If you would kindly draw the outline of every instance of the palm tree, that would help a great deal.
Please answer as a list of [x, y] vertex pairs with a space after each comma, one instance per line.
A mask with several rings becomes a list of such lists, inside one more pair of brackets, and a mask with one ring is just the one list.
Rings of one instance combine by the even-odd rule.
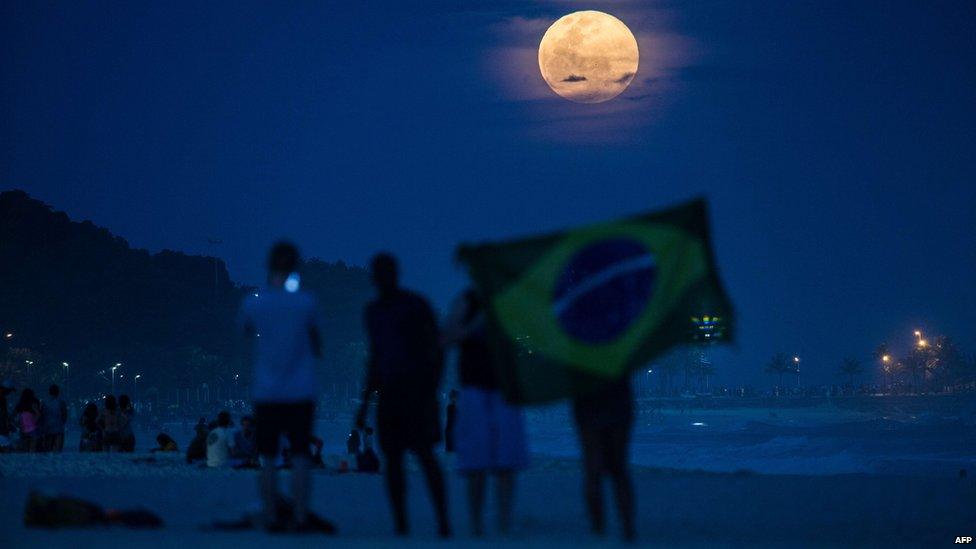
[[700, 390], [705, 393], [708, 389], [709, 382], [709, 377], [715, 375], [715, 368], [708, 362], [702, 361], [698, 369]]
[[927, 349], [917, 346], [915, 346], [906, 358], [903, 366], [910, 372], [912, 379], [912, 390], [917, 393], [919, 392], [919, 374], [922, 373], [923, 377], [928, 360], [927, 357]]
[[792, 371], [792, 363], [784, 353], [776, 353], [766, 365], [766, 372], [778, 375], [778, 387], [782, 387], [782, 381], [783, 375]]
[[673, 353], [664, 358], [658, 365], [662, 372], [662, 379], [665, 383], [666, 396], [671, 396], [672, 392], [673, 379], [676, 374], [683, 366], [683, 360], [677, 355]]
[[844, 375], [848, 376], [849, 384], [853, 389], [854, 383], [854, 376], [863, 373], [863, 367], [860, 361], [852, 358], [845, 358], [838, 372], [838, 375]]
[[887, 390], [889, 383], [889, 376], [893, 370], [895, 362], [890, 353], [887, 343], [883, 343], [875, 349], [873, 357], [881, 364], [883, 379], [883, 384], [884, 390]]

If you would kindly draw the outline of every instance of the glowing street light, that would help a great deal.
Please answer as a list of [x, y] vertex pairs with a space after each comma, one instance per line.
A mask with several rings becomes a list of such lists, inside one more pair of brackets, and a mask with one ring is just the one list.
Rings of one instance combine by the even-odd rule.
[[14, 336], [14, 334], [10, 332], [8, 332], [4, 334], [4, 338], [8, 340], [12, 339]]
[[881, 356], [884, 382], [884, 389], [887, 390], [888, 386], [888, 377], [890, 373], [891, 369], [890, 365], [891, 357], [888, 353]]
[[116, 387], [115, 382], [116, 370], [123, 365], [120, 363], [116, 363], [115, 365], [111, 367], [112, 379], [112, 393], [114, 396]]
[[922, 334], [920, 330], [915, 330], [914, 333], [915, 336], [919, 338], [921, 338]]

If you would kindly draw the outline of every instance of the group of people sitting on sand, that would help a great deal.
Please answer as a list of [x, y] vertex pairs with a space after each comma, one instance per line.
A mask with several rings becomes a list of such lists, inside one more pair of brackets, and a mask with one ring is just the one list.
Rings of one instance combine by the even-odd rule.
[[[186, 456], [187, 463], [200, 463], [212, 468], [256, 468], [258, 464], [254, 424], [253, 418], [249, 416], [241, 417], [239, 428], [235, 428], [229, 411], [221, 411], [213, 421], [208, 422], [202, 416], [194, 428], [194, 436], [187, 447]], [[163, 450], [164, 443], [173, 439], [162, 433], [156, 438], [160, 445], [159, 450]], [[165, 436], [167, 440], [159, 440]]]
[[[241, 418], [239, 427], [235, 428], [231, 414], [226, 410], [218, 413], [215, 420], [209, 422], [202, 416], [194, 428], [194, 436], [189, 443], [186, 452], [186, 463], [197, 464], [212, 468], [256, 469], [261, 466], [258, 450], [254, 417], [246, 415]], [[319, 438], [312, 436], [309, 441], [308, 453], [314, 467], [324, 467], [322, 456], [323, 441]], [[272, 459], [275, 468], [291, 468], [293, 452], [285, 439], [276, 457]], [[157, 445], [151, 452], [179, 452], [178, 445], [172, 437], [165, 433], [161, 433], [156, 437]]]

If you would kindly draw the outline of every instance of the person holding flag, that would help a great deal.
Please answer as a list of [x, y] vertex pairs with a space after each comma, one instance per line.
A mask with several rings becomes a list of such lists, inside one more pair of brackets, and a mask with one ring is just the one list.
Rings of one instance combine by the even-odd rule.
[[602, 534], [604, 527], [600, 490], [603, 473], [612, 477], [625, 540], [636, 539], [635, 500], [629, 478], [627, 457], [633, 416], [629, 374], [678, 344], [729, 341], [732, 335], [732, 308], [719, 279], [711, 249], [705, 202], [699, 199], [669, 210], [518, 241], [461, 246], [456, 256], [467, 268], [478, 294], [485, 300], [486, 334], [499, 384], [509, 402], [524, 404], [539, 403], [565, 398], [571, 399], [582, 448], [585, 474], [584, 491], [593, 531]]

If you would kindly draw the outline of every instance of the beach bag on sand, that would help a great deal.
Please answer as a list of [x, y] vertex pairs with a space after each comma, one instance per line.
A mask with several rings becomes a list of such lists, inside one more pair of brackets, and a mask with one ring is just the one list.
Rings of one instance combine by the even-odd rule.
[[159, 517], [148, 511], [140, 509], [128, 510], [107, 510], [93, 503], [81, 499], [64, 496], [51, 496], [32, 491], [28, 496], [24, 514], [24, 526], [36, 528], [78, 528], [104, 526], [122, 526], [132, 528], [160, 528], [163, 524]]

